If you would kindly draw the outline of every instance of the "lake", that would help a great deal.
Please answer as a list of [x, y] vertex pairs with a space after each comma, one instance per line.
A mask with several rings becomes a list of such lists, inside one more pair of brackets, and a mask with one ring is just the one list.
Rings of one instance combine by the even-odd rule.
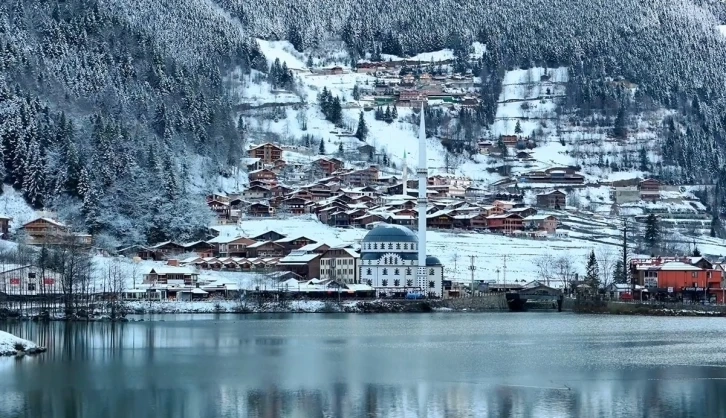
[[726, 321], [722, 318], [697, 318], [575, 315], [570, 313], [435, 313], [431, 314], [383, 314], [167, 315], [145, 316], [146, 322], [113, 323], [0, 323], [0, 328], [48, 347], [48, 352], [30, 359], [0, 358], [0, 417], [48, 418], [55, 417], [254, 417], [265, 418], [532, 417], [726, 417]]

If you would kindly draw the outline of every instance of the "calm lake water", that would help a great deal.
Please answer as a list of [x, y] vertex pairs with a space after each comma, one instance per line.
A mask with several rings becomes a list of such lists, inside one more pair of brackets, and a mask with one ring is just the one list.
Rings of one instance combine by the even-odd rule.
[[0, 417], [90, 417], [240, 417], [279, 418], [518, 417], [726, 417], [726, 320], [722, 318], [678, 318], [583, 316], [566, 313], [504, 313], [470, 314], [441, 313], [364, 315], [356, 314], [226, 315], [156, 315], [152, 321], [119, 324], [101, 323], [0, 324], [0, 328], [49, 347], [49, 352], [28, 360], [0, 359]]

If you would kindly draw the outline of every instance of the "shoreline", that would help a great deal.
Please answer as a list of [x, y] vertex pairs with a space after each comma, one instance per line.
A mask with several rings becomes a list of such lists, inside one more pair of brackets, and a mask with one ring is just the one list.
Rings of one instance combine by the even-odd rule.
[[0, 357], [7, 356], [14, 356], [20, 358], [26, 355], [35, 355], [46, 351], [46, 347], [41, 347], [32, 341], [26, 340], [4, 331], [0, 331]]

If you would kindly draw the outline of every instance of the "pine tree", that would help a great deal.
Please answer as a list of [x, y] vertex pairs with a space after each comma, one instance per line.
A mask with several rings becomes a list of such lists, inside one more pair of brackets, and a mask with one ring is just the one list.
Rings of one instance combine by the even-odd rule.
[[319, 145], [319, 149], [318, 151], [319, 155], [324, 155], [326, 154], [325, 147], [324, 139], [321, 139]]
[[338, 148], [338, 154], [341, 158], [342, 157], [344, 153], [344, 149], [343, 144], [344, 143], [340, 142]]
[[376, 108], [375, 115], [375, 120], [380, 121], [382, 121], [384, 118], [384, 114], [382, 109], [380, 105]]
[[81, 211], [84, 217], [85, 223], [88, 229], [89, 233], [93, 234], [97, 233], [101, 229], [100, 218], [101, 211], [100, 210], [100, 196], [96, 187], [90, 186], [86, 192], [83, 198]]
[[398, 118], [398, 114], [396, 105], [394, 104], [391, 115], [393, 119], [397, 119]]
[[649, 171], [649, 161], [647, 153], [644, 147], [639, 148], [639, 152], [640, 168], [639, 166], [640, 171], [646, 172]]
[[649, 214], [646, 220], [645, 237], [645, 241], [649, 248], [649, 249], [653, 249], [657, 247], [660, 242], [660, 230], [659, 223], [658, 219], [655, 214]]
[[336, 125], [340, 125], [342, 121], [342, 106], [339, 97], [335, 96], [332, 101], [330, 111], [330, 116], [329, 120]]
[[517, 120], [514, 131], [516, 135], [517, 134], [521, 134], [523, 132], [521, 126], [520, 122], [521, 121]]
[[46, 190], [46, 169], [43, 157], [41, 153], [40, 147], [37, 141], [33, 140], [29, 145], [27, 158], [25, 161], [26, 166], [24, 170], [25, 174], [22, 186], [22, 190], [26, 199], [33, 207], [38, 208], [42, 207]]
[[622, 284], [627, 283], [627, 281], [626, 272], [624, 268], [623, 262], [622, 260], [618, 260], [615, 265], [613, 273], [613, 278], [615, 283]]
[[306, 66], [309, 68], [313, 68], [314, 64], [312, 55], [309, 55], [306, 62]]
[[353, 89], [352, 92], [352, 96], [355, 101], [360, 100], [360, 94], [358, 86], [358, 84], [355, 84]]
[[364, 113], [361, 111], [359, 115], [359, 119], [356, 131], [355, 133], [355, 137], [359, 140], [364, 142], [367, 138], [368, 134], [368, 128], [364, 118]]
[[694, 246], [694, 248], [692, 254], [693, 257], [700, 257], [702, 256], [700, 251], [697, 246]]
[[613, 134], [616, 138], [625, 139], [627, 138], [628, 131], [627, 130], [627, 115], [625, 106], [621, 106], [618, 111], [615, 121], [614, 125]]
[[593, 290], [593, 291], [597, 291], [600, 282], [599, 275], [599, 268], [594, 251], [595, 250], [591, 250], [586, 267], [585, 283], [589, 285]]
[[390, 124], [393, 121], [391, 113], [390, 108], [391, 107], [387, 106], [384, 115], [384, 120], [385, 122]]

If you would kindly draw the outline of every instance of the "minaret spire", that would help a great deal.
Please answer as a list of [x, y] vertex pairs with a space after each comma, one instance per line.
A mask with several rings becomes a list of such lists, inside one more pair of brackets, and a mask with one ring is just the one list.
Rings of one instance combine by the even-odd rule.
[[403, 153], [402, 176], [402, 195], [407, 195], [407, 177], [408, 173], [407, 164], [407, 155], [405, 149]]
[[422, 102], [420, 113], [419, 142], [419, 159], [417, 172], [418, 178], [418, 266], [417, 285], [422, 292], [427, 293], [428, 288], [427, 284], [426, 263], [426, 235], [427, 219], [426, 215], [427, 207], [427, 192], [428, 172], [427, 167], [426, 144], [424, 107]]

